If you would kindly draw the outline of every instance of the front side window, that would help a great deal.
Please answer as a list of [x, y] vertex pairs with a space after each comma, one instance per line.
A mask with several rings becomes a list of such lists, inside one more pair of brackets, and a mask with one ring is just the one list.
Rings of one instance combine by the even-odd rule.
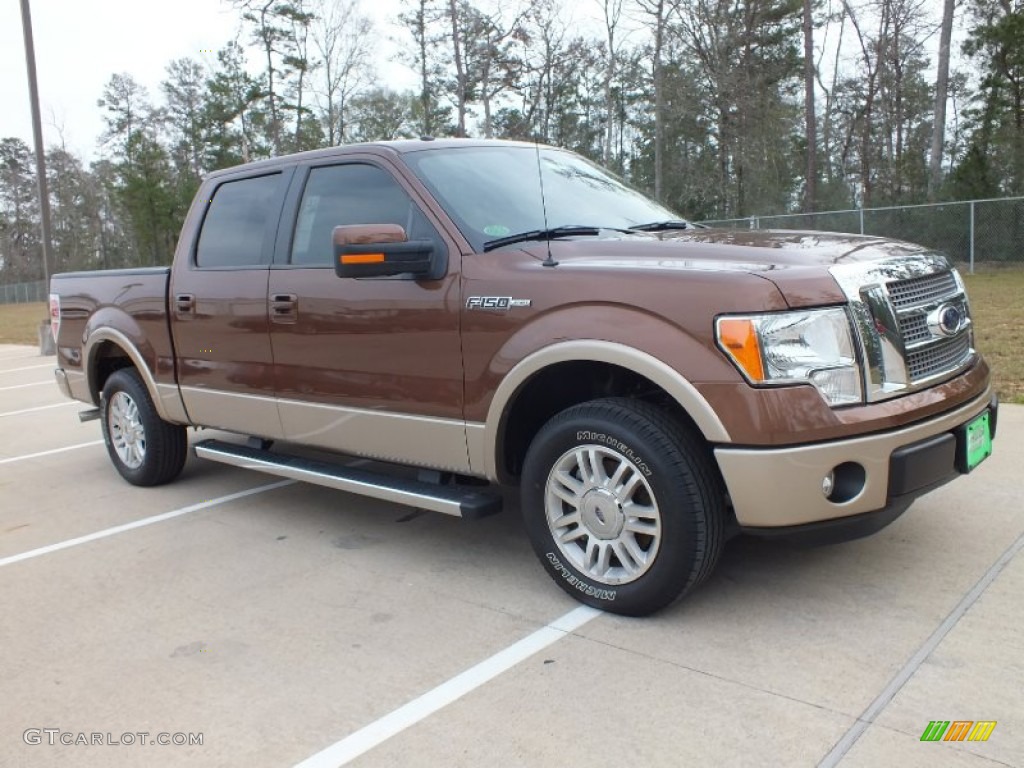
[[196, 254], [196, 262], [199, 267], [238, 267], [267, 264], [269, 252], [264, 246], [269, 221], [277, 212], [274, 208], [274, 200], [282, 178], [279, 173], [223, 183], [217, 188], [211, 201], [200, 233]]
[[406, 192], [389, 173], [375, 166], [364, 164], [347, 164], [313, 168], [306, 183], [298, 213], [291, 252], [291, 264], [331, 267], [333, 258], [332, 232], [336, 226], [366, 224], [396, 224], [403, 227], [409, 240], [428, 239], [440, 244], [433, 228]]
[[625, 229], [652, 222], [679, 219], [678, 215], [646, 197], [599, 167], [571, 152], [549, 148], [506, 146], [476, 146], [423, 150], [406, 153], [406, 162], [432, 192], [476, 250], [480, 250], [485, 242], [505, 236], [545, 228], [577, 225]]

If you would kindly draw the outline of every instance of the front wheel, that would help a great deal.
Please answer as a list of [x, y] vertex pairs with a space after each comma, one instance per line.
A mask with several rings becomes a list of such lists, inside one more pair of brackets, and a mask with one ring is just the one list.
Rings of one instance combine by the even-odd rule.
[[697, 586], [712, 571], [723, 546], [724, 494], [706, 447], [654, 406], [638, 401], [610, 397], [573, 406], [554, 417], [536, 435], [526, 455], [522, 480], [522, 508], [528, 536], [545, 569], [562, 588], [582, 602], [614, 613], [644, 615], [661, 609]]
[[170, 482], [181, 472], [187, 457], [187, 435], [185, 426], [170, 424], [160, 418], [137, 371], [131, 368], [124, 368], [114, 372], [106, 381], [101, 397], [101, 414], [103, 435], [111, 461], [124, 479], [137, 486], [152, 486]]

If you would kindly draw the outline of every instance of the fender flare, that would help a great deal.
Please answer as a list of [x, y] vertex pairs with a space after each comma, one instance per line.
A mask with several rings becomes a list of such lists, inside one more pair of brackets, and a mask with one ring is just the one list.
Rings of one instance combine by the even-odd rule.
[[533, 376], [549, 366], [563, 362], [586, 361], [606, 363], [627, 369], [645, 377], [666, 391], [691, 417], [707, 441], [714, 443], [730, 443], [731, 439], [724, 425], [708, 402], [692, 384], [666, 363], [647, 353], [619, 343], [597, 340], [575, 340], [555, 343], [534, 352], [515, 365], [502, 380], [491, 401], [483, 429], [468, 430], [471, 457], [482, 457], [482, 470], [489, 479], [496, 480], [501, 474], [498, 467], [499, 444], [502, 422], [509, 404], [524, 384]]
[[[94, 386], [93, 375], [97, 353], [103, 342], [109, 342], [116, 346], [130, 359], [137, 370], [160, 418], [170, 423], [183, 424], [190, 424], [177, 385], [161, 385], [156, 382], [152, 372], [144, 357], [135, 344], [122, 332], [109, 327], [101, 327], [89, 335], [83, 351], [87, 381], [90, 393], [99, 392], [99, 388]], [[93, 402], [99, 404], [97, 395]]]

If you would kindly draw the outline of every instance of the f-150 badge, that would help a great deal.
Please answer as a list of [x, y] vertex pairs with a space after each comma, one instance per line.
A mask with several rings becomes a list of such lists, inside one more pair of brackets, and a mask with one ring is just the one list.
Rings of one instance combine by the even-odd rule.
[[518, 299], [510, 297], [486, 296], [472, 296], [467, 299], [466, 305], [467, 309], [492, 310], [506, 311], [514, 307], [527, 307], [531, 306], [531, 300], [527, 299]]

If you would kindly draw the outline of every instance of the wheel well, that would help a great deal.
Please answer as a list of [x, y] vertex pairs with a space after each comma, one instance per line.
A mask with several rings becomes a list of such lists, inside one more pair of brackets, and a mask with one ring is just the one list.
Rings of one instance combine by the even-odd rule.
[[520, 475], [527, 450], [534, 437], [544, 424], [559, 412], [574, 405], [598, 398], [614, 396], [636, 398], [660, 407], [682, 426], [697, 436], [703, 435], [684, 408], [662, 388], [645, 377], [625, 368], [607, 363], [591, 361], [571, 361], [553, 365], [541, 370], [521, 386], [504, 415], [499, 432], [498, 443], [499, 451], [497, 467], [506, 482]]
[[96, 351], [90, 363], [90, 371], [89, 380], [94, 402], [99, 403], [100, 395], [108, 378], [116, 371], [123, 368], [134, 367], [131, 359], [123, 349], [111, 341], [103, 341]]

